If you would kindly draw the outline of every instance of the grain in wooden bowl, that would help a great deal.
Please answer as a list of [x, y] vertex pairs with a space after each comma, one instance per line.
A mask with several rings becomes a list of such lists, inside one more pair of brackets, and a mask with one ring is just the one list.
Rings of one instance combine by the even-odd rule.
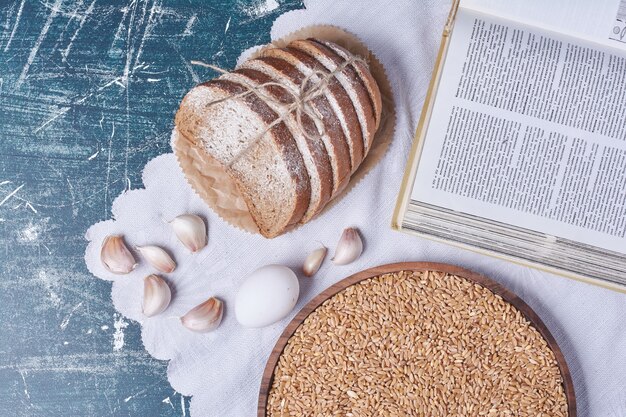
[[265, 397], [262, 390], [259, 413], [270, 417], [285, 416], [528, 416], [574, 417], [576, 413], [571, 378], [558, 346], [543, 324], [523, 301], [493, 282], [463, 269], [460, 273], [473, 279], [445, 272], [412, 269], [379, 274], [351, 283], [318, 305], [300, 321], [272, 364], [272, 358], [267, 366], [273, 371]]

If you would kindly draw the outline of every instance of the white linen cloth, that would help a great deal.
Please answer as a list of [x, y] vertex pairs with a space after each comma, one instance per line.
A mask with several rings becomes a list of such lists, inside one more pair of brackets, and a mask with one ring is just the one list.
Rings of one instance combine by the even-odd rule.
[[[143, 342], [148, 352], [158, 359], [169, 360], [168, 378], [174, 390], [192, 396], [191, 415], [195, 417], [254, 416], [262, 371], [276, 340], [293, 315], [313, 297], [333, 283], [357, 271], [381, 264], [403, 261], [433, 261], [457, 264], [487, 275], [514, 291], [536, 311], [556, 338], [564, 353], [574, 380], [580, 417], [626, 417], [626, 295], [392, 231], [390, 221], [410, 147], [438, 48], [442, 28], [450, 6], [449, 1], [305, 0], [306, 9], [287, 12], [276, 20], [271, 34], [273, 40], [309, 24], [334, 24], [353, 32], [365, 42], [385, 66], [394, 91], [398, 117], [395, 136], [386, 156], [354, 190], [320, 218], [296, 231], [272, 240], [250, 235], [226, 224], [199, 199], [187, 184], [172, 154], [162, 155], [147, 163], [143, 176], [145, 188], [124, 193], [113, 202], [113, 219], [92, 226], [85, 236], [91, 241], [86, 252], [86, 263], [94, 275], [113, 282], [112, 297], [116, 309], [125, 316], [141, 323]], [[361, 231], [365, 242], [364, 256], [352, 264], [338, 268], [327, 260], [313, 279], [301, 278], [301, 295], [296, 309], [283, 321], [263, 329], [245, 329], [238, 325], [233, 314], [234, 296], [239, 285], [248, 273], [265, 264], [283, 264], [298, 270], [305, 256], [321, 242], [333, 250], [343, 228], [356, 225]], [[106, 272], [99, 262], [99, 251], [103, 236], [122, 232], [130, 245], [157, 244], [171, 250], [180, 267], [167, 277], [176, 290], [170, 308], [160, 316], [145, 320], [141, 315], [142, 278], [151, 271], [144, 263], [128, 276], [116, 276]], [[214, 332], [203, 335], [190, 333], [175, 319], [211, 295], [219, 296], [226, 304], [222, 326]], [[193, 256], [175, 238], [165, 221], [186, 212], [198, 213], [208, 219], [209, 246]]]

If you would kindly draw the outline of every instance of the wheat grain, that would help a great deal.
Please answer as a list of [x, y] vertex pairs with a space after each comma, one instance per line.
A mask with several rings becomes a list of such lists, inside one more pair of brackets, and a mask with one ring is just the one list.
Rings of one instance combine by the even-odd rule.
[[561, 375], [553, 352], [540, 334], [517, 309], [489, 290], [463, 278], [442, 273], [407, 271], [375, 277], [351, 286], [325, 302], [308, 316], [289, 340], [277, 364], [267, 406], [267, 415], [271, 417], [298, 416], [448, 416], [540, 416], [567, 417], [567, 404]]

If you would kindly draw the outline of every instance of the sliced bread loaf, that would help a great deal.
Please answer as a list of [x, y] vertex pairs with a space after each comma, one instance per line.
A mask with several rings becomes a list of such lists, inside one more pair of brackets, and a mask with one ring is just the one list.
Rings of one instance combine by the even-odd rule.
[[283, 121], [296, 141], [297, 146], [303, 158], [310, 182], [311, 188], [311, 199], [307, 210], [301, 219], [301, 223], [305, 223], [321, 211], [331, 198], [333, 181], [331, 164], [323, 142], [305, 134], [303, 130], [314, 133], [316, 129], [314, 122], [304, 113], [299, 122], [294, 111], [289, 107], [293, 105], [294, 96], [280, 86], [274, 85], [278, 83], [284, 86], [284, 81], [275, 79], [259, 71], [246, 68], [241, 68], [231, 73], [222, 75], [220, 79], [228, 80], [242, 84], [259, 92], [269, 107], [279, 115], [283, 115]]
[[[374, 114], [374, 105], [371, 100], [366, 87], [357, 73], [351, 66], [347, 66], [336, 74], [336, 78], [344, 89], [351, 99], [357, 114], [361, 127], [363, 135], [364, 155], [367, 155], [376, 130], [376, 120]], [[310, 40], [297, 40], [290, 43], [288, 49], [292, 48], [305, 53], [316, 59], [319, 62], [329, 71], [335, 71], [345, 60], [322, 43]]]
[[176, 126], [180, 137], [206, 152], [210, 160], [220, 164], [236, 185], [261, 233], [267, 237], [275, 237], [298, 224], [305, 223], [323, 210], [327, 203], [347, 186], [353, 173], [358, 169], [371, 146], [375, 131], [380, 124], [382, 102], [379, 90], [365, 62], [358, 60], [348, 62], [353, 56], [350, 52], [332, 43], [309, 39], [304, 41], [294, 41], [284, 48], [266, 48], [260, 57], [244, 62], [239, 69], [193, 88], [184, 98], [176, 115]]
[[181, 135], [199, 145], [214, 159], [223, 165], [235, 180], [261, 233], [267, 237], [275, 237], [299, 222], [308, 208], [310, 199], [310, 185], [302, 157], [287, 127], [282, 122], [267, 130], [267, 126], [279, 116], [253, 93], [236, 99], [231, 96], [248, 92], [244, 86], [229, 81], [216, 79], [193, 88], [184, 98], [176, 115], [176, 125]]

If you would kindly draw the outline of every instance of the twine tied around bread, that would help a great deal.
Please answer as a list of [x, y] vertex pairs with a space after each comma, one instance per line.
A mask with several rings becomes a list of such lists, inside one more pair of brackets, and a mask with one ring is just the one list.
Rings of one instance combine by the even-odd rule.
[[[210, 101], [207, 105], [212, 106], [226, 101], [244, 97], [254, 94], [266, 103], [270, 103], [278, 107], [284, 107], [286, 103], [264, 91], [268, 87], [279, 87], [291, 97], [291, 102], [264, 130], [250, 141], [242, 151], [235, 155], [228, 165], [229, 168], [249, 152], [271, 129], [293, 115], [300, 130], [305, 137], [310, 140], [322, 140], [325, 130], [323, 123], [323, 115], [311, 104], [313, 100], [326, 94], [331, 81], [346, 68], [360, 62], [367, 64], [366, 60], [357, 56], [353, 56], [345, 60], [330, 72], [314, 69], [305, 77], [297, 90], [292, 89], [289, 85], [274, 81], [265, 82], [254, 85], [242, 82], [241, 86], [245, 88], [244, 92], [233, 94], [217, 100]], [[214, 65], [191, 59], [190, 64], [209, 68], [221, 74], [227, 74], [231, 72]], [[303, 116], [308, 117], [313, 120], [317, 132], [310, 132], [303, 123]]]

